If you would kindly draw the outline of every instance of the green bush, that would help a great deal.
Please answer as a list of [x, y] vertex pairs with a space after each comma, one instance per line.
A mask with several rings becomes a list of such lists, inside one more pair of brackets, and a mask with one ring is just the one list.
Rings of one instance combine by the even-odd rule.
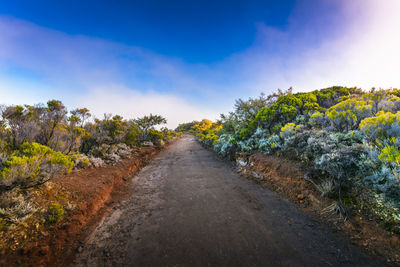
[[59, 152], [54, 151], [49, 147], [36, 143], [25, 143], [20, 146], [20, 149], [15, 151], [6, 159], [0, 172], [1, 178], [0, 185], [13, 186], [25, 183], [26, 184], [32, 184], [39, 183], [45, 180], [52, 178], [54, 174], [60, 173], [71, 172], [73, 165], [73, 161], [67, 156]]
[[47, 213], [47, 222], [51, 224], [52, 224], [56, 223], [60, 221], [64, 215], [65, 212], [63, 207], [60, 203], [56, 202], [53, 202], [49, 207]]
[[84, 155], [79, 153], [80, 152], [72, 152], [74, 153], [70, 153], [69, 156], [73, 162], [74, 166], [74, 168], [86, 168], [90, 166], [90, 162], [88, 157]]
[[210, 142], [213, 136], [200, 130], [198, 134], [204, 143], [212, 144], [217, 153], [232, 160], [239, 154], [258, 152], [282, 156], [301, 161], [307, 171], [306, 176], [323, 195], [336, 199], [342, 212], [346, 213], [346, 205], [357, 210], [362, 210], [375, 218], [388, 228], [400, 233], [400, 100], [398, 90], [374, 90], [364, 92], [357, 88], [347, 88], [338, 86], [306, 93], [278, 92], [266, 97], [265, 106], [257, 106], [257, 113], [251, 112], [251, 103], [241, 102], [247, 109], [237, 109], [227, 115], [221, 115], [222, 129], [212, 133], [220, 137]]

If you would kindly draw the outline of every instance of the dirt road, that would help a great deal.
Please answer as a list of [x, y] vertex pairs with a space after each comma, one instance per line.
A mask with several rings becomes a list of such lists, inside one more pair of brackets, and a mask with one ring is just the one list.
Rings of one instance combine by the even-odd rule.
[[383, 266], [379, 262], [365, 255], [336, 233], [308, 217], [286, 200], [280, 198], [274, 193], [248, 181], [236, 173], [229, 164], [218, 159], [213, 153], [202, 148], [192, 136], [185, 136], [162, 152], [134, 178], [131, 198], [115, 206], [113, 213], [106, 217], [82, 248], [74, 263], [78, 266], [351, 266]]

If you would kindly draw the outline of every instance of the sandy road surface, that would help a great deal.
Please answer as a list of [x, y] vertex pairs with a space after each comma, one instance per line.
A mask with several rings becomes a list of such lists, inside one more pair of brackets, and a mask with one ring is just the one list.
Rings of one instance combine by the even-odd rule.
[[78, 255], [74, 263], [78, 266], [351, 266], [382, 266], [379, 262], [367, 256], [331, 230], [306, 216], [293, 205], [270, 191], [248, 181], [236, 173], [229, 164], [220, 160], [211, 152], [204, 149], [190, 136], [185, 136], [162, 152], [134, 178], [131, 198], [115, 206], [113, 212], [98, 226]]

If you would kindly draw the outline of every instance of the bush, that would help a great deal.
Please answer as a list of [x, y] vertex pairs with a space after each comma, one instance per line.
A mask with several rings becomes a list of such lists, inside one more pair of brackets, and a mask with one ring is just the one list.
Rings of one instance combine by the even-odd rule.
[[332, 107], [327, 110], [326, 115], [327, 117], [332, 123], [339, 131], [347, 131], [352, 130], [357, 128], [361, 120], [368, 117], [373, 115], [373, 105], [372, 101], [360, 100], [353, 98], [341, 102]]
[[154, 129], [151, 129], [149, 132], [148, 137], [147, 139], [157, 146], [159, 146], [159, 147], [164, 145], [163, 138], [164, 140], [164, 134], [161, 132]]
[[64, 155], [60, 152], [56, 152], [46, 146], [36, 143], [25, 143], [21, 145], [19, 150], [13, 152], [4, 163], [0, 173], [2, 178], [0, 185], [8, 187], [23, 184], [36, 184], [51, 179], [56, 174], [60, 174], [71, 171], [73, 166], [73, 161], [68, 156]]
[[283, 139], [284, 138], [288, 137], [294, 133], [297, 127], [299, 127], [299, 125], [296, 126], [294, 123], [288, 123], [282, 127], [281, 130], [280, 135]]
[[37, 209], [33, 203], [17, 189], [13, 189], [5, 192], [2, 192], [0, 196], [0, 221], [2, 222], [3, 228], [8, 228], [18, 224], [22, 223], [30, 217], [33, 213], [37, 211]]
[[227, 135], [221, 135], [218, 140], [214, 143], [214, 147], [215, 151], [224, 157], [226, 157], [231, 160], [235, 160], [235, 155], [238, 150], [239, 147], [235, 138], [231, 135], [225, 134]]
[[49, 207], [47, 213], [47, 222], [51, 224], [52, 224], [56, 223], [60, 221], [64, 215], [65, 212], [63, 206], [57, 202], [53, 202]]
[[209, 121], [205, 120], [197, 124], [197, 134], [203, 142], [209, 145], [213, 144], [214, 150], [221, 155], [233, 160], [241, 153], [261, 152], [267, 154], [274, 154], [303, 162], [304, 166], [308, 171], [306, 175], [323, 194], [337, 200], [341, 211], [347, 214], [345, 205], [367, 212], [391, 229], [400, 233], [400, 100], [398, 90], [374, 90], [364, 92], [357, 88], [333, 87], [307, 93], [293, 94], [290, 89], [286, 92], [279, 91], [265, 98], [263, 105], [259, 105], [253, 110], [251, 102], [237, 101], [240, 105], [235, 105], [235, 111], [221, 116], [222, 128], [211, 134], [205, 130], [213, 124]]
[[392, 137], [396, 137], [400, 136], [400, 111], [395, 114], [390, 112], [380, 111], [375, 116], [366, 118], [361, 121], [360, 125], [360, 129], [369, 135], [371, 140], [379, 139], [384, 140]]
[[78, 152], [74, 152], [69, 155], [74, 164], [74, 168], [86, 168], [90, 166], [90, 162], [88, 157], [85, 155], [81, 154]]
[[222, 129], [222, 124], [217, 122], [218, 123], [215, 123], [209, 120], [205, 119], [204, 119], [193, 126], [192, 127], [193, 131], [200, 139], [204, 144], [210, 147], [213, 147], [216, 142], [218, 141], [219, 137], [216, 133]]

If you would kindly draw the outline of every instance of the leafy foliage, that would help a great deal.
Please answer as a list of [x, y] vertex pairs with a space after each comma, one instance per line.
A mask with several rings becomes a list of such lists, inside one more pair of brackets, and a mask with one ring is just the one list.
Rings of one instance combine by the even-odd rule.
[[26, 142], [20, 146], [19, 150], [14, 151], [4, 162], [0, 173], [2, 178], [0, 185], [8, 187], [18, 184], [34, 184], [43, 182], [51, 178], [58, 173], [70, 172], [73, 166], [72, 160], [67, 156], [59, 152], [54, 151], [49, 147], [36, 143], [28, 143]]
[[263, 102], [237, 101], [234, 112], [221, 116], [222, 129], [213, 132], [215, 139], [210, 143], [202, 131], [210, 127], [211, 122], [207, 121], [198, 124], [197, 132], [203, 141], [209, 145], [213, 144], [214, 150], [222, 156], [233, 159], [244, 153], [260, 152], [282, 156], [301, 161], [308, 170], [307, 177], [324, 196], [338, 199], [340, 211], [347, 216], [348, 207], [366, 212], [382, 222], [386, 226], [395, 231], [400, 232], [400, 94], [398, 89], [382, 90], [371, 89], [368, 93], [359, 89], [336, 86], [307, 93], [293, 93], [291, 89], [278, 92], [266, 97], [263, 94]]
[[56, 202], [53, 202], [49, 207], [47, 213], [47, 222], [51, 224], [52, 224], [56, 223], [60, 221], [64, 215], [65, 212], [63, 207], [60, 203]]
[[[124, 158], [131, 156], [134, 150], [147, 142], [152, 141], [155, 145], [162, 146], [165, 142], [181, 134], [165, 128], [156, 131], [155, 126], [166, 123], [166, 119], [159, 115], [150, 115], [128, 121], [119, 115], [105, 114], [103, 118], [93, 118], [88, 108], [79, 108], [68, 112], [62, 101], [50, 100], [45, 104], [0, 106], [0, 230], [7, 230], [19, 225], [24, 227], [23, 223], [35, 214], [45, 214], [45, 221], [50, 224], [59, 222], [64, 215], [64, 207], [58, 202], [53, 203], [43, 210], [38, 207], [35, 197], [35, 187], [46, 183], [56, 175], [62, 175], [69, 172], [74, 168], [100, 167], [106, 164], [114, 164]], [[52, 184], [48, 183], [42, 189]]]
[[213, 146], [216, 141], [220, 138], [216, 135], [216, 132], [222, 129], [222, 124], [217, 122], [216, 123], [206, 119], [203, 119], [203, 120], [199, 122], [193, 126], [192, 127], [193, 130], [196, 134], [205, 144], [209, 146]]
[[126, 120], [118, 115], [105, 114], [103, 118], [91, 118], [90, 111], [86, 108], [75, 109], [68, 113], [67, 109], [61, 101], [51, 100], [45, 104], [31, 105], [0, 106], [0, 189], [7, 190], [17, 186], [32, 186], [46, 182], [55, 175], [71, 171], [72, 168], [98, 167], [106, 163], [114, 163], [132, 154], [132, 148], [139, 146], [145, 141], [153, 141], [159, 145], [163, 145], [164, 141], [178, 135], [176, 133], [166, 128], [158, 132], [154, 127], [160, 124], [166, 123], [166, 119], [159, 115], [151, 115], [131, 120]]
[[167, 123], [167, 120], [161, 116], [160, 115], [156, 115], [150, 114], [149, 116], [145, 116], [141, 118], [139, 118], [134, 121], [141, 131], [142, 133], [142, 140], [146, 140], [145, 139], [149, 133], [149, 132], [154, 126]]

